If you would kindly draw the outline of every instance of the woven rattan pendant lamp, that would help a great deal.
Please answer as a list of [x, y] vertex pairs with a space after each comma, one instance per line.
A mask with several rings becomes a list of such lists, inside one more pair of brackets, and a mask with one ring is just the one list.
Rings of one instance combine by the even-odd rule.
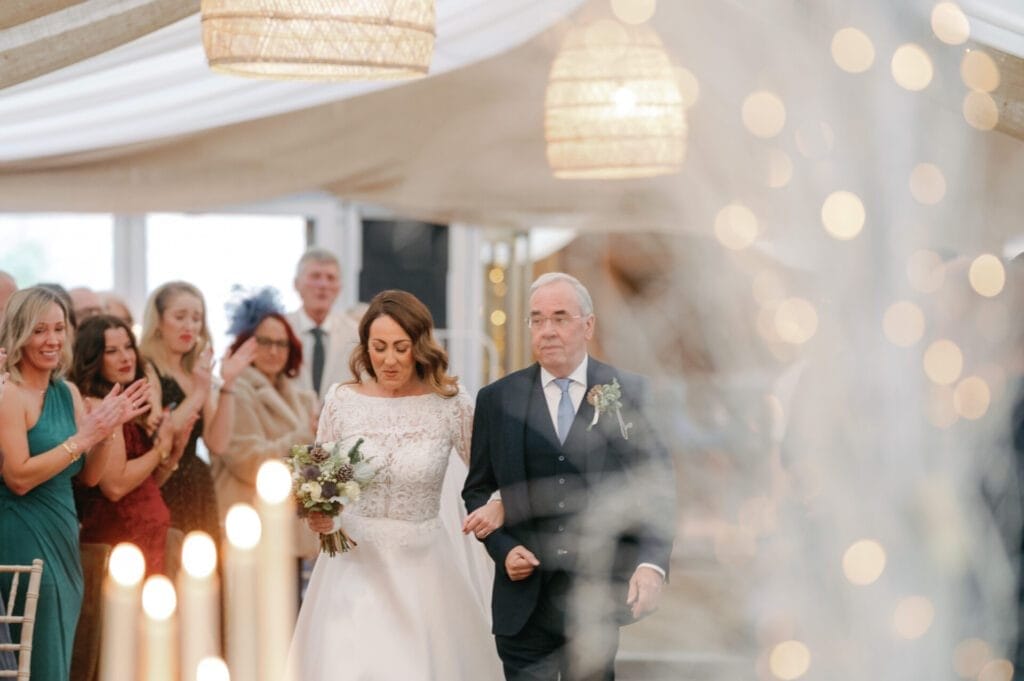
[[686, 125], [682, 98], [672, 65], [657, 34], [650, 27], [627, 25], [608, 19], [570, 29], [551, 67], [545, 100], [545, 133], [548, 164], [556, 177], [570, 179], [620, 179], [648, 177], [675, 173], [680, 170], [685, 154]]
[[215, 71], [237, 75], [272, 79], [337, 80], [398, 79], [422, 76], [427, 73], [433, 52], [435, 33], [435, 0], [201, 0], [203, 42], [209, 65]]

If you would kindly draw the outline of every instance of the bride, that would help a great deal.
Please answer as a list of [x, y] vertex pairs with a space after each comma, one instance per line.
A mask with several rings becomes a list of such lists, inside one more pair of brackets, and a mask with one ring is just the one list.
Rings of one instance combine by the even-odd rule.
[[[480, 597], [482, 576], [476, 571], [487, 563], [479, 547], [446, 528], [439, 517], [443, 485], [452, 448], [468, 463], [473, 404], [447, 372], [447, 354], [433, 339], [431, 314], [415, 295], [391, 289], [374, 297], [359, 325], [359, 343], [349, 364], [356, 382], [333, 385], [327, 392], [317, 434], [317, 442], [365, 440], [361, 450], [379, 470], [360, 498], [334, 519], [316, 514], [307, 520], [314, 532], [328, 533], [342, 527], [359, 546], [335, 556], [319, 555], [298, 619], [289, 657], [291, 678], [308, 681], [491, 681], [503, 677], [492, 639], [486, 604]], [[502, 525], [505, 516], [499, 499], [473, 512], [464, 525], [482, 537]]]

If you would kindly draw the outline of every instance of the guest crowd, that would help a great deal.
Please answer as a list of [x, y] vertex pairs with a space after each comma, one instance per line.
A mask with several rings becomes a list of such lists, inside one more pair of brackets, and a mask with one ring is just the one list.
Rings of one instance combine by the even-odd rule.
[[[208, 312], [201, 290], [184, 281], [167, 282], [152, 292], [146, 304], [137, 338], [128, 306], [117, 296], [47, 283], [19, 290], [11, 276], [0, 271], [0, 508], [0, 564], [30, 564], [35, 557], [45, 560], [34, 638], [31, 678], [41, 681], [68, 679], [84, 591], [80, 543], [136, 543], [145, 555], [147, 573], [172, 573], [177, 559], [172, 548], [188, 532], [201, 529], [219, 543], [223, 518], [232, 503], [254, 500], [256, 471], [265, 460], [282, 458], [294, 443], [313, 442], [320, 398], [331, 383], [348, 380], [348, 358], [357, 342], [356, 321], [331, 310], [341, 290], [340, 264], [332, 252], [313, 247], [299, 259], [294, 283], [303, 307], [287, 315], [270, 288], [236, 301], [228, 312], [234, 341], [216, 362], [207, 323]], [[297, 558], [314, 556], [318, 545], [315, 534], [297, 521]], [[0, 575], [0, 593], [8, 594], [11, 575]], [[208, 453], [209, 464], [196, 450], [201, 438]], [[0, 631], [17, 639], [19, 630]]]

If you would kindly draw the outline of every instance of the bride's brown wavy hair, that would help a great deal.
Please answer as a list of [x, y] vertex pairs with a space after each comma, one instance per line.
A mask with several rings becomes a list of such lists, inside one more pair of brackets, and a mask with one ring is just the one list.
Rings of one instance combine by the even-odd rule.
[[448, 357], [446, 352], [435, 339], [433, 335], [434, 324], [430, 311], [420, 300], [410, 293], [400, 290], [385, 290], [373, 297], [359, 324], [359, 345], [354, 349], [350, 358], [349, 368], [357, 383], [364, 374], [376, 379], [369, 353], [369, 341], [370, 327], [377, 318], [385, 315], [392, 318], [408, 335], [412, 342], [412, 353], [418, 377], [430, 386], [434, 392], [446, 398], [455, 396], [458, 392], [457, 378], [448, 374]]

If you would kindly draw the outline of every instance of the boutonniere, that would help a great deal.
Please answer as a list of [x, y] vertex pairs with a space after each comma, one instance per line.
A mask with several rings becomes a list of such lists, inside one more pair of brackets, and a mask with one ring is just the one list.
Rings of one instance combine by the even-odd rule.
[[587, 402], [594, 406], [594, 416], [587, 430], [592, 429], [598, 422], [601, 415], [612, 410], [618, 421], [622, 437], [628, 440], [628, 433], [633, 424], [625, 422], [622, 415], [621, 389], [616, 377], [610, 383], [595, 385], [587, 393]]

